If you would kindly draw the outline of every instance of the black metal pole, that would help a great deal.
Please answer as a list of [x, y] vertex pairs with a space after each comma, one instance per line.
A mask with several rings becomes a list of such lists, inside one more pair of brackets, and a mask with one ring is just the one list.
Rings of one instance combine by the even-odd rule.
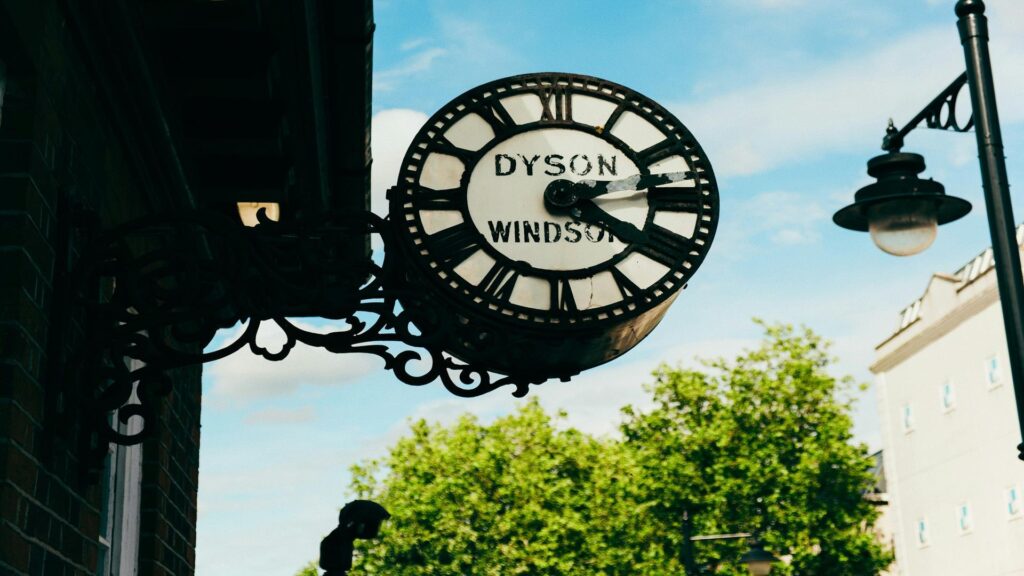
[[[990, 229], [996, 274], [1004, 321], [1018, 416], [1022, 437], [1024, 437], [1024, 281], [1022, 277], [1020, 260], [995, 97], [992, 71], [989, 57], [987, 19], [984, 15], [985, 7], [982, 0], [959, 0], [955, 8], [960, 36], [964, 51], [976, 131], [984, 193]], [[1019, 458], [1024, 460], [1024, 441], [1018, 446]]]
[[686, 576], [698, 576], [702, 573], [696, 561], [695, 552], [695, 547], [693, 543], [693, 521], [689, 508], [684, 508], [682, 516], [682, 531], [683, 535], [682, 550], [682, 559]]

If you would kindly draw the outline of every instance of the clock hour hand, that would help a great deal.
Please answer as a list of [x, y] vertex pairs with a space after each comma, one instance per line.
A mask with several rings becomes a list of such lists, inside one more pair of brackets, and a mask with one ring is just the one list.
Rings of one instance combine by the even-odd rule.
[[655, 186], [677, 182], [695, 178], [696, 174], [690, 171], [643, 175], [638, 174], [627, 178], [612, 181], [592, 180], [584, 180], [574, 183], [572, 190], [577, 199], [589, 199], [613, 192], [624, 191], [643, 190]]
[[647, 235], [635, 226], [611, 215], [606, 211], [597, 206], [592, 200], [585, 199], [577, 201], [571, 213], [582, 221], [600, 225], [622, 241], [634, 244], [645, 244], [648, 240]]

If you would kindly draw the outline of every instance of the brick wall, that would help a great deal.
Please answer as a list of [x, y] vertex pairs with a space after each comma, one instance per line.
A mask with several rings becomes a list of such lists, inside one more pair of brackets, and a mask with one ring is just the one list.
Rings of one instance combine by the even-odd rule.
[[142, 530], [140, 546], [140, 576], [186, 575], [194, 573], [195, 557], [199, 455], [199, 416], [201, 367], [178, 370], [173, 376], [175, 390], [160, 409], [157, 433], [144, 443], [142, 519]]
[[[74, 380], [53, 368], [53, 357], [69, 352], [84, 335], [77, 316], [55, 313], [54, 288], [59, 281], [61, 247], [58, 217], [72, 200], [96, 211], [106, 226], [151, 210], [134, 177], [146, 167], [132, 166], [124, 150], [121, 127], [116, 126], [75, 45], [74, 30], [56, 0], [21, 1], [0, 1], [0, 60], [4, 61], [6, 79], [0, 119], [0, 574], [94, 575], [98, 550], [100, 485], [81, 474], [86, 463], [78, 441], [84, 432], [75, 404], [61, 407], [60, 387]], [[174, 374], [174, 392], [164, 400], [154, 437], [144, 443], [140, 575], [193, 574], [198, 473], [200, 369], [196, 367]], [[69, 261], [73, 265], [78, 246], [71, 244]]]

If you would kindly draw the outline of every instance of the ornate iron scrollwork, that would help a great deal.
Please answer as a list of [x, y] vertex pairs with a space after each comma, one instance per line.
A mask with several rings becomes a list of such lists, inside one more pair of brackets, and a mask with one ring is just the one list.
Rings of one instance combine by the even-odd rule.
[[905, 136], [923, 121], [928, 128], [961, 132], [966, 132], [972, 129], [974, 125], [973, 113], [962, 125], [956, 115], [957, 101], [962, 90], [967, 84], [967, 73], [964, 72], [937, 96], [901, 129], [897, 130], [893, 121], [890, 120], [883, 140], [882, 149], [891, 152], [899, 152], [903, 146]]
[[[144, 218], [93, 237], [75, 275], [75, 296], [87, 312], [85, 322], [88, 336], [63, 373], [76, 375], [86, 394], [85, 400], [103, 440], [125, 445], [140, 443], [150, 432], [150, 425], [133, 435], [125, 435], [109, 424], [112, 413], [123, 423], [132, 417], [153, 418], [155, 401], [172, 389], [168, 370], [219, 360], [245, 347], [267, 360], [281, 361], [300, 343], [340, 354], [361, 353], [376, 355], [404, 383], [419, 386], [438, 380], [453, 394], [470, 398], [510, 385], [514, 396], [521, 397], [544, 378], [491, 373], [459, 361], [436, 346], [460, 320], [435, 311], [406, 279], [388, 221], [371, 213], [332, 214], [288, 223], [269, 221], [261, 212], [259, 225], [250, 229], [225, 216], [210, 212], [196, 211]], [[366, 242], [369, 234], [381, 237], [385, 257], [353, 260], [352, 251], [342, 249], [354, 242]], [[257, 342], [257, 335], [264, 324], [274, 324], [285, 334], [285, 345], [273, 351]], [[306, 330], [287, 318], [314, 315], [336, 320], [337, 325], [323, 333]], [[235, 338], [214, 350], [203, 350], [218, 329], [233, 325], [240, 320], [247, 323]], [[498, 350], [516, 343], [501, 341], [488, 344]]]

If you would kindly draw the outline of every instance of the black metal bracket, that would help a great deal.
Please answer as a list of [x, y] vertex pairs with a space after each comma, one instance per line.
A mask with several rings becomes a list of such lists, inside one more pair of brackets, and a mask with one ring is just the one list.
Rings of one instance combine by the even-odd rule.
[[[172, 390], [169, 371], [221, 359], [245, 347], [269, 361], [283, 360], [298, 343], [340, 354], [363, 353], [379, 356], [403, 383], [419, 386], [438, 380], [455, 396], [475, 397], [509, 385], [518, 398], [545, 378], [494, 373], [461, 362], [437, 347], [461, 319], [430, 305], [423, 290], [408, 282], [389, 221], [371, 213], [336, 213], [284, 223], [269, 221], [261, 210], [259, 226], [248, 228], [226, 215], [207, 211], [190, 211], [143, 218], [88, 237], [79, 264], [71, 276], [71, 308], [84, 311], [82, 343], [54, 370], [64, 378], [63, 389], [74, 396], [62, 404], [83, 407], [93, 424], [92, 450], [106, 450], [105, 441], [123, 445], [139, 444], [151, 433], [157, 400]], [[384, 258], [354, 261], [346, 246], [379, 235], [384, 247]], [[269, 350], [256, 340], [263, 324], [274, 324], [286, 335], [286, 343], [278, 350]], [[313, 315], [337, 321], [338, 326], [322, 333], [305, 330], [287, 318]], [[203, 351], [217, 330], [241, 321], [247, 324], [237, 337], [215, 350]], [[118, 433], [115, 418], [125, 424], [131, 417], [143, 417], [144, 425], [137, 435]]]
[[956, 116], [956, 110], [957, 100], [962, 90], [967, 84], [967, 75], [965, 71], [927, 105], [911, 120], [902, 128], [897, 130], [893, 121], [890, 119], [882, 145], [882, 149], [891, 152], [899, 152], [904, 144], [904, 138], [924, 120], [928, 128], [961, 132], [968, 132], [974, 125], [973, 114], [961, 125]]

